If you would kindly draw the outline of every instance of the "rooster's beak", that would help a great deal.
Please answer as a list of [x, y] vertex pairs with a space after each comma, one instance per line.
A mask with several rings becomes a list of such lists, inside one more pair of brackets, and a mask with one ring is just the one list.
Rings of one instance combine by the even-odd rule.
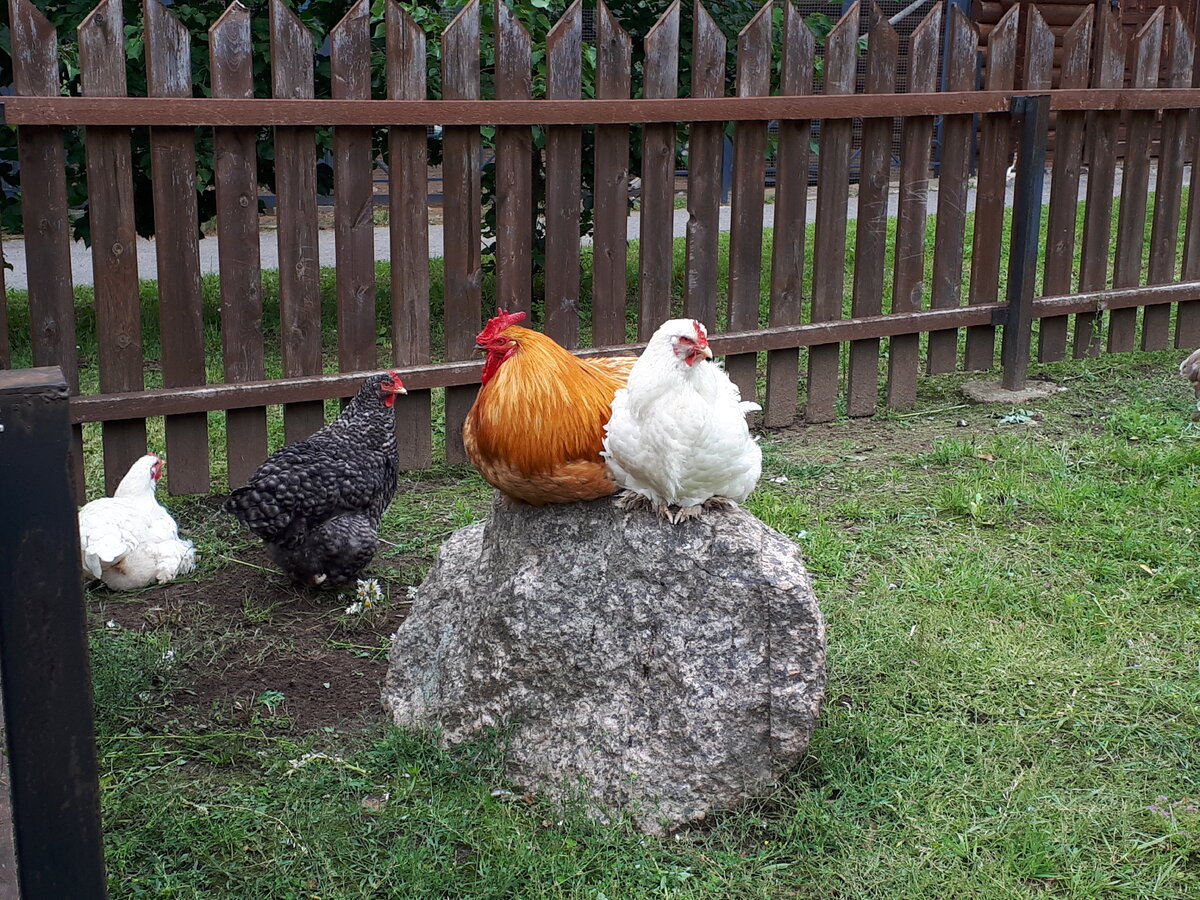
[[486, 352], [487, 348], [477, 343], [474, 347], [474, 351], [479, 352]]
[[711, 360], [713, 358], [713, 354], [711, 349], [707, 344], [701, 349], [704, 357]]

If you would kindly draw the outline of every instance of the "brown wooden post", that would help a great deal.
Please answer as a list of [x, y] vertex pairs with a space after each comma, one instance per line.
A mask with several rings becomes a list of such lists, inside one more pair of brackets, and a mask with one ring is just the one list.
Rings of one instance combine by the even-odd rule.
[[[771, 326], [799, 324], [803, 316], [808, 185], [810, 168], [811, 121], [806, 119], [780, 121], [778, 150], [776, 156], [776, 187], [771, 270], [771, 292], [769, 322]], [[793, 2], [785, 6], [783, 55], [781, 63], [781, 92], [790, 95], [811, 94], [816, 40]], [[797, 413], [799, 354], [797, 347], [768, 351], [764, 425], [775, 427], [791, 424]]]
[[[33, 359], [34, 366], [61, 365], [73, 393], [79, 391], [78, 362], [65, 171], [65, 154], [61, 126], [23, 126], [18, 129], [18, 157], [22, 174], [22, 203]], [[56, 31], [29, 0], [8, 0], [15, 94], [25, 97], [53, 97], [59, 94], [59, 63]], [[73, 474], [77, 501], [84, 500], [83, 445], [81, 428], [73, 429]]]
[[[730, 214], [728, 303], [729, 307], [729, 331], [755, 330], [759, 327], [762, 292], [762, 250], [767, 132], [767, 122], [742, 120], [736, 123], [734, 139], [734, 171]], [[766, 96], [770, 90], [772, 4], [765, 4], [738, 35], [736, 92], [739, 97]], [[725, 366], [731, 380], [737, 385], [744, 400], [755, 401], [757, 393], [757, 354], [741, 354], [726, 357]]]
[[1049, 95], [1020, 95], [1013, 100], [1014, 130], [1018, 129], [1019, 139], [1007, 287], [1008, 307], [1001, 352], [1003, 370], [1002, 385], [1006, 390], [1015, 391], [1025, 388], [1029, 362], [1033, 316], [1032, 305], [1041, 237], [1041, 215], [1050, 103]]
[[[497, 126], [495, 138], [496, 207], [496, 305], [508, 311], [530, 311], [532, 299], [532, 270], [534, 223], [532, 175], [533, 140], [530, 125]], [[532, 95], [531, 40], [529, 33], [512, 12], [505, 0], [495, 0], [496, 99], [530, 99]]]
[[[377, 347], [371, 128], [367, 126], [335, 126], [333, 140], [334, 168], [334, 216], [339, 368], [343, 371], [366, 371], [380, 367]], [[330, 33], [331, 93], [334, 100], [369, 100], [371, 96], [370, 0], [357, 0]]]
[[[595, 191], [592, 300], [593, 314], [593, 345], [600, 346], [624, 343], [626, 339], [627, 275], [627, 221], [629, 213], [629, 126], [624, 123], [596, 126], [594, 182]], [[625, 99], [629, 97], [631, 81], [631, 40], [602, 1], [598, 0], [596, 7], [597, 49], [596, 95], [598, 99]]]
[[[676, 130], [674, 122], [664, 123], [648, 123], [643, 127], [640, 230], [638, 338], [646, 341], [666, 319], [670, 319], [673, 281], [673, 209]], [[678, 94], [679, 0], [674, 0], [645, 37], [646, 58], [644, 78], [644, 97], [673, 98]]]
[[[315, 128], [306, 126], [279, 126], [275, 128], [276, 211], [279, 267], [280, 324], [283, 373], [288, 377], [319, 374], [323, 369], [317, 209]], [[273, 95], [280, 98], [314, 98], [313, 63], [313, 42], [311, 34], [283, 0], [269, 0]], [[284, 406], [284, 430], [287, 443], [306, 438], [324, 424], [324, 404], [309, 402]]]
[[4, 514], [0, 516], [0, 673], [10, 766], [13, 822], [20, 896], [25, 900], [103, 900], [106, 894], [95, 736], [76, 510], [71, 474], [72, 434], [68, 407], [69, 387], [59, 367], [0, 372], [0, 496], [4, 496]]
[[[141, 309], [136, 248], [130, 132], [129, 128], [96, 126], [87, 129], [86, 142], [88, 205], [93, 266], [100, 390], [104, 392], [138, 391], [144, 389]], [[121, 0], [103, 0], [78, 27], [81, 80], [85, 96], [126, 96], [124, 13]], [[103, 423], [102, 436], [106, 493], [112, 493], [131, 465], [147, 451], [145, 419], [129, 419]]]
[[[481, 325], [481, 296], [482, 280], [480, 238], [480, 131], [477, 125], [445, 126], [443, 136], [445, 318], [446, 358], [451, 361], [473, 358], [476, 337]], [[442, 91], [444, 99], [478, 99], [480, 95], [480, 17], [479, 0], [470, 0], [442, 33]], [[447, 388], [445, 406], [446, 459], [452, 463], [466, 462], [462, 441], [462, 426], [477, 394], [477, 386]]]
[[[893, 119], [875, 118], [863, 122], [853, 284], [852, 316], [857, 317], [879, 315], [882, 311], [887, 231], [887, 213]], [[849, 353], [847, 415], [858, 417], [874, 415], [879, 381], [880, 343], [877, 338], [851, 342]], [[871, 93], [894, 93], [895, 89], [899, 38], [877, 4], [873, 2], [871, 10], [872, 22], [868, 38], [866, 92]]]
[[[579, 232], [582, 135], [580, 127], [569, 125], [552, 125], [547, 128], [546, 145], [546, 223], [545, 332], [569, 350], [577, 347], [579, 339], [580, 237]], [[582, 0], [575, 0], [547, 36], [546, 49], [548, 68], [546, 94], [548, 99], [578, 99], [581, 93], [582, 77]]]
[[[224, 378], [235, 383], [265, 379], [257, 177], [256, 128], [215, 128], [214, 147], [217, 202]], [[213, 96], [253, 97], [253, 56], [250, 13], [242, 4], [234, 2], [209, 30]], [[229, 487], [233, 488], [245, 482], [267, 455], [268, 443], [266, 409], [262, 406], [230, 410], [226, 414], [226, 443]]]
[[[426, 126], [393, 126], [389, 131], [389, 226], [391, 265], [392, 360], [398, 366], [428, 365], [431, 357], [428, 245], [428, 138]], [[393, 0], [389, 0], [386, 13], [388, 98], [394, 99], [426, 100], [426, 36], [413, 18]], [[398, 452], [401, 468], [428, 468], [432, 463], [432, 391], [409, 387], [409, 393], [396, 399], [396, 431]]]
[[[686, 225], [684, 301], [685, 314], [712, 327], [716, 326], [724, 122], [693, 122], [689, 128], [687, 198], [688, 219]], [[693, 97], [724, 97], [726, 77], [726, 38], [701, 2], [695, 3], [691, 68], [691, 93]]]

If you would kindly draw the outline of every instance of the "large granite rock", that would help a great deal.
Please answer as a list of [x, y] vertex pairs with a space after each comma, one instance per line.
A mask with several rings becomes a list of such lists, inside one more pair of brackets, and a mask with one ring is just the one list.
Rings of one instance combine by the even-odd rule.
[[452, 534], [415, 598], [411, 614], [394, 636], [383, 700], [397, 725], [439, 729], [446, 744], [455, 744], [494, 726], [508, 728], [507, 772], [521, 787], [559, 798], [584, 798], [599, 815], [625, 814], [651, 832], [695, 820], [765, 792], [802, 757], [816, 724], [825, 685], [825, 628], [797, 546], [742, 509], [706, 513], [703, 519], [670, 526], [646, 511], [622, 512], [608, 501], [540, 508], [496, 506], [491, 519]]

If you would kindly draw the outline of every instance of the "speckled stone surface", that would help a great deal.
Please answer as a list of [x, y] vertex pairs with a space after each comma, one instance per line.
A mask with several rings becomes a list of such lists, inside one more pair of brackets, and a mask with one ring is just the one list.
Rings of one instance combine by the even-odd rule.
[[581, 798], [600, 816], [627, 815], [648, 832], [672, 828], [764, 793], [801, 758], [815, 728], [825, 685], [825, 628], [802, 557], [794, 543], [741, 509], [705, 513], [703, 519], [670, 526], [645, 510], [622, 512], [606, 499], [590, 503], [541, 508], [497, 506], [489, 520], [458, 531], [447, 540], [392, 644], [383, 702], [397, 725], [439, 729], [446, 744], [456, 744], [490, 728], [508, 728], [507, 772], [520, 787], [560, 799]]

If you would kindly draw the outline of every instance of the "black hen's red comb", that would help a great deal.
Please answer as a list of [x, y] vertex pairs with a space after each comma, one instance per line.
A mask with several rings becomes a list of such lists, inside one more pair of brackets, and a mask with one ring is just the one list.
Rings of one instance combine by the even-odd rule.
[[498, 308], [496, 316], [489, 320], [484, 329], [477, 335], [476, 342], [480, 344], [493, 339], [508, 327], [523, 321], [527, 318], [527, 313], [521, 311], [510, 313]]

